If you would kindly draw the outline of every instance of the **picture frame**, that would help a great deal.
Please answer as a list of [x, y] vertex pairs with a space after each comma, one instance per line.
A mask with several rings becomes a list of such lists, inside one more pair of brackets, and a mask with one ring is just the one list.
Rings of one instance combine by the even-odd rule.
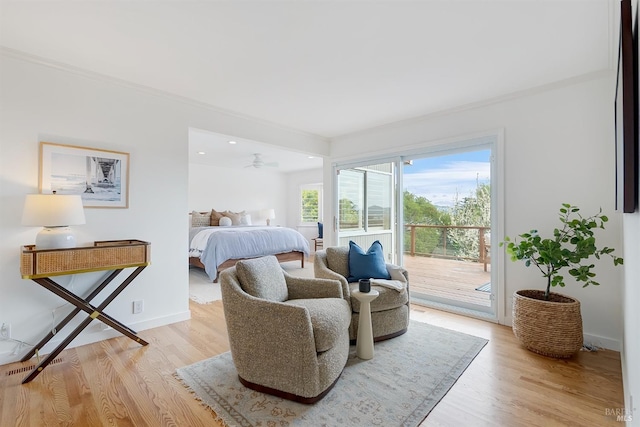
[[78, 146], [60, 144], [48, 142], [40, 142], [39, 187], [41, 193], [49, 194], [55, 191], [58, 194], [76, 194], [81, 195], [84, 208], [128, 208], [129, 166], [129, 153]]

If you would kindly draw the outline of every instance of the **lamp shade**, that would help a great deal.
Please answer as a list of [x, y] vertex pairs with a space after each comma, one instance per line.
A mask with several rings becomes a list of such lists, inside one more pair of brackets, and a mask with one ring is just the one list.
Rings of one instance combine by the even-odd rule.
[[272, 219], [275, 219], [275, 210], [273, 209], [266, 209], [261, 211], [261, 215], [266, 219], [266, 224], [269, 226]]
[[22, 225], [31, 226], [59, 227], [64, 226], [85, 224], [85, 218], [81, 195], [34, 194], [30, 194], [26, 196], [22, 219]]

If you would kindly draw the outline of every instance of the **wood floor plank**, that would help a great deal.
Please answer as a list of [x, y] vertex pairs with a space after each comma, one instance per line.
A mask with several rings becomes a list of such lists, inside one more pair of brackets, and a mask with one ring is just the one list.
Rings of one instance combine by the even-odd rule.
[[619, 353], [606, 350], [595, 352], [581, 352], [574, 358], [567, 360], [552, 359], [532, 353], [519, 345], [510, 328], [435, 310], [413, 307], [412, 318], [489, 339], [487, 345], [421, 426], [454, 426], [458, 425], [487, 426], [605, 426], [621, 425], [612, 416], [606, 417], [606, 408], [623, 408], [622, 380]]
[[410, 271], [410, 280], [412, 291], [429, 296], [448, 299], [487, 307], [491, 306], [490, 293], [477, 291], [476, 288], [490, 282], [491, 278], [490, 267], [486, 273], [482, 263], [449, 259], [405, 255], [403, 259], [404, 267]]
[[[227, 351], [229, 346], [221, 301], [210, 304], [190, 304], [192, 316], [190, 320], [141, 332], [141, 336], [151, 343], [143, 348], [125, 336], [63, 351], [60, 355], [64, 362], [50, 365], [31, 383], [22, 386], [21, 380], [28, 373], [6, 374], [12, 370], [31, 365], [33, 361], [0, 366], [0, 425], [5, 426], [190, 426], [221, 426], [214, 413], [203, 405], [174, 375], [178, 368]], [[439, 326], [486, 338], [489, 342], [428, 417], [421, 425], [449, 427], [470, 426], [620, 426], [615, 417], [606, 415], [606, 409], [623, 408], [623, 400], [619, 353], [610, 351], [581, 352], [574, 359], [566, 360], [551, 359], [531, 353], [518, 344], [510, 328], [479, 320], [413, 305], [411, 313], [412, 318]]]

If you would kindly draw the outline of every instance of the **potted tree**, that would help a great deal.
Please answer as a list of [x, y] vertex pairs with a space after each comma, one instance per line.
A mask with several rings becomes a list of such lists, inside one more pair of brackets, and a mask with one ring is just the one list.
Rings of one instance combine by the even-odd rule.
[[583, 217], [576, 206], [568, 204], [562, 204], [559, 217], [562, 228], [554, 228], [553, 237], [543, 238], [535, 230], [519, 235], [519, 239], [513, 241], [508, 237], [499, 245], [504, 247], [512, 261], [524, 261], [526, 267], [535, 266], [547, 280], [546, 290], [520, 290], [515, 292], [513, 302], [513, 330], [515, 335], [525, 347], [532, 351], [547, 356], [564, 358], [571, 357], [583, 346], [582, 320], [580, 310], [580, 302], [573, 298], [550, 291], [555, 286], [565, 287], [564, 269], [578, 282], [584, 282], [583, 287], [600, 284], [595, 281], [594, 265], [591, 261], [592, 257], [599, 259], [604, 255], [612, 257], [614, 266], [623, 264], [623, 259], [614, 255], [614, 249], [609, 247], [597, 248], [594, 233], [595, 229], [603, 229], [608, 219], [600, 210], [598, 214], [588, 217]]

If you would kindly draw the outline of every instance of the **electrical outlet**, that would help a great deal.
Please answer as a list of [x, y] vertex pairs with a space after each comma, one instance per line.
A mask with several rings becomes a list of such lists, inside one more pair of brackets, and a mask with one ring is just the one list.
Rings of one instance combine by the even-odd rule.
[[11, 324], [9, 323], [2, 323], [1, 327], [0, 328], [0, 338], [5, 339], [11, 339]]
[[138, 314], [142, 313], [144, 308], [144, 304], [143, 300], [135, 300], [137, 301], [133, 301], [133, 314]]

